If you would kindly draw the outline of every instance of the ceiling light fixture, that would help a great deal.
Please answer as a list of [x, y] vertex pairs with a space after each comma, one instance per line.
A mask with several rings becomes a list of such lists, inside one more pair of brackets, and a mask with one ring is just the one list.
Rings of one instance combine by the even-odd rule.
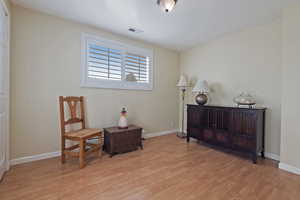
[[168, 13], [168, 12], [172, 11], [176, 4], [178, 0], [157, 0], [157, 3], [159, 6], [163, 11]]

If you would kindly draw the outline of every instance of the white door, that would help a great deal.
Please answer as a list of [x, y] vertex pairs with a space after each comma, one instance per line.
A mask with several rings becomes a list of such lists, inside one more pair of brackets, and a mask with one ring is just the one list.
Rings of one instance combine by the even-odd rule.
[[3, 4], [3, 0], [0, 3], [0, 180], [6, 170], [8, 170], [9, 165], [8, 160], [9, 160], [8, 156], [9, 140], [9, 58], [9, 30], [8, 26], [9, 22], [8, 14], [6, 8]]

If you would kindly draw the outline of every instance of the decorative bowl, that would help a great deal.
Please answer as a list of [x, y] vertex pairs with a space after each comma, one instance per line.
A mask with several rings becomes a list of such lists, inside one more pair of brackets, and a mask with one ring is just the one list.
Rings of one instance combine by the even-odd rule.
[[233, 99], [234, 102], [238, 105], [246, 105], [251, 106], [256, 104], [256, 101], [254, 97], [248, 93], [242, 92], [244, 93], [242, 93], [238, 96]]

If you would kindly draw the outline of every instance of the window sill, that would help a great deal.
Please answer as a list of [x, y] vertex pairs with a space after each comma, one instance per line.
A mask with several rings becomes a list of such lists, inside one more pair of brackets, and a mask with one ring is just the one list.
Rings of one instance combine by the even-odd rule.
[[90, 81], [82, 82], [80, 86], [83, 88], [92, 88], [107, 89], [111, 89], [128, 90], [140, 90], [149, 91], [153, 90], [153, 84], [151, 83], [141, 83], [122, 81], [116, 81], [98, 80], [96, 81]]

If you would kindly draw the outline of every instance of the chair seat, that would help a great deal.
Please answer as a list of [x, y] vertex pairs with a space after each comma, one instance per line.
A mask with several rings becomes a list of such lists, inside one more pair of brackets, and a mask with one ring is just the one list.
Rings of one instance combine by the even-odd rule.
[[102, 132], [101, 131], [100, 129], [94, 129], [88, 128], [86, 129], [82, 129], [74, 131], [67, 132], [65, 133], [65, 137], [71, 139], [76, 139], [80, 140], [81, 139], [85, 139], [97, 136], [98, 135]]

